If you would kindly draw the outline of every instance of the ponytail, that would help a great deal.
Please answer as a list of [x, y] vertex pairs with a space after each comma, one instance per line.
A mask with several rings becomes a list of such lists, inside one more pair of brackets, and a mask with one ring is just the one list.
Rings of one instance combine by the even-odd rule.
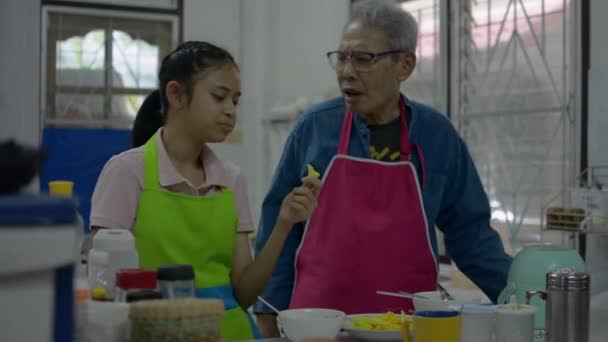
[[144, 145], [158, 130], [164, 123], [163, 115], [161, 113], [161, 98], [158, 90], [155, 90], [147, 96], [137, 113], [133, 126], [132, 133], [132, 147], [138, 147]]

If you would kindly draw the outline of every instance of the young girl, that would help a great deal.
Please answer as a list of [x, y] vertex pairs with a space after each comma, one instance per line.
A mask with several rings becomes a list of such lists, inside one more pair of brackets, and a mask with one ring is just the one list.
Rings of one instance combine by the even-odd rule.
[[[195, 270], [197, 297], [218, 297], [223, 299], [227, 310], [221, 325], [221, 336], [227, 340], [249, 339], [254, 337], [255, 327], [244, 310], [252, 305], [270, 277], [292, 225], [308, 219], [316, 204], [320, 183], [317, 179], [307, 178], [284, 199], [274, 232], [263, 251], [252, 261], [248, 237], [253, 228], [244, 177], [237, 167], [218, 158], [206, 143], [222, 142], [235, 126], [237, 109], [241, 93], [238, 67], [229, 52], [210, 44], [202, 42], [185, 42], [163, 59], [159, 74], [161, 111], [166, 122], [143, 146], [129, 150], [110, 159], [101, 174], [92, 198], [91, 229], [112, 228], [132, 229], [135, 238], [142, 268], [156, 268], [165, 264], [192, 264]], [[146, 113], [141, 112], [139, 120], [144, 120]]]

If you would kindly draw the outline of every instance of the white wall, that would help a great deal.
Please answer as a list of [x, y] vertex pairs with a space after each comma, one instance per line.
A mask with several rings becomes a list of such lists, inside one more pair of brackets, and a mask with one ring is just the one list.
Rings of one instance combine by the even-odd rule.
[[591, 8], [591, 62], [592, 66], [598, 66], [608, 67], [608, 46], [606, 43], [606, 38], [605, 33], [608, 28], [608, 23], [605, 19], [608, 14], [608, 2], [601, 0], [590, 0]]
[[601, 164], [608, 165], [608, 153], [606, 153], [605, 146], [608, 146], [608, 111], [608, 98], [605, 93], [608, 88], [608, 46], [606, 38], [606, 33], [608, 30], [608, 21], [606, 21], [606, 15], [608, 15], [608, 1], [602, 0], [591, 0], [591, 30], [590, 34], [591, 56], [591, 68], [589, 76], [590, 81], [589, 92], [589, 157], [591, 165]]
[[[605, 147], [608, 146], [608, 99], [606, 95], [608, 87], [608, 44], [606, 44], [606, 33], [608, 29], [608, 22], [605, 17], [608, 13], [608, 0], [591, 0], [591, 38], [590, 42], [591, 48], [591, 69], [589, 73], [589, 165], [608, 165], [608, 154]], [[593, 236], [587, 239], [589, 245], [587, 254], [590, 271], [594, 277], [592, 285], [593, 292], [608, 291], [608, 236]]]
[[[19, 143], [34, 146], [40, 143], [40, 108], [39, 104], [40, 92], [40, 46], [41, 42], [40, 33], [40, 0], [23, 1], [19, 0], [1, 0], [0, 5], [0, 104], [0, 141], [7, 139], [14, 139]], [[36, 178], [25, 190], [31, 192], [38, 192], [38, 179]]]
[[[606, 44], [606, 33], [608, 29], [608, 22], [605, 17], [608, 13], [608, 1], [602, 0], [591, 0], [591, 24], [590, 41], [591, 67], [589, 75], [589, 135], [588, 140], [590, 165], [598, 165], [602, 164], [608, 166], [608, 154], [606, 150], [608, 142], [608, 99], [606, 95], [608, 87], [608, 44]], [[593, 276], [592, 281], [593, 294], [602, 291], [608, 291], [608, 236], [596, 235], [589, 235], [588, 240], [588, 246], [587, 259], [590, 271]]]
[[22, 143], [35, 145], [39, 144], [40, 134], [39, 105], [40, 75], [40, 0], [23, 1], [19, 0], [1, 0], [0, 5], [0, 40], [1, 44], [0, 53], [0, 139], [13, 138]]
[[[309, 0], [303, 1], [293, 0], [287, 1], [281, 0], [279, 5], [275, 8], [276, 18], [274, 34], [275, 45], [272, 50], [277, 63], [271, 67], [275, 77], [273, 92], [278, 102], [289, 102], [302, 95], [315, 96], [321, 95], [329, 91], [338, 89], [334, 72], [329, 65], [325, 53], [337, 49], [341, 32], [348, 16], [349, 1], [339, 0]], [[273, 2], [279, 4], [279, 0]]]
[[333, 72], [326, 61], [325, 52], [336, 48], [342, 27], [347, 19], [349, 0], [258, 0], [254, 1], [236, 0], [185, 0], [184, 39], [189, 40], [205, 40], [219, 45], [229, 50], [240, 63], [243, 95], [239, 115], [239, 124], [243, 129], [244, 141], [242, 145], [222, 144], [214, 147], [223, 157], [236, 163], [246, 172], [254, 217], [257, 222], [262, 199], [266, 191], [264, 169], [262, 118], [267, 115], [271, 107], [279, 103], [291, 103], [301, 96], [318, 97], [336, 88]]

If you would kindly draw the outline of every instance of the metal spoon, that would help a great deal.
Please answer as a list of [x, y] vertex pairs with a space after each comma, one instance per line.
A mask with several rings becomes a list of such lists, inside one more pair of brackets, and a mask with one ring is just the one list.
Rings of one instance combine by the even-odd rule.
[[415, 298], [430, 300], [427, 297], [410, 293], [404, 292], [397, 292], [399, 293], [384, 291], [376, 291], [377, 294], [389, 296], [412, 299]]
[[438, 282], [438, 287], [440, 294], [441, 300], [444, 301], [450, 301], [454, 300], [454, 297], [450, 295], [448, 291], [440, 284]]

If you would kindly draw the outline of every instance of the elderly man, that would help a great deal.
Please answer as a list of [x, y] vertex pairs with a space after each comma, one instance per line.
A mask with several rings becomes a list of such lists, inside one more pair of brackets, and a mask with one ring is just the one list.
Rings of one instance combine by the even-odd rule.
[[[388, 309], [412, 310], [411, 300], [376, 295], [376, 290], [417, 292], [437, 289], [438, 275], [436, 225], [444, 234], [447, 251], [459, 268], [494, 301], [505, 285], [511, 259], [504, 251], [500, 238], [490, 226], [490, 210], [487, 197], [466, 146], [447, 118], [434, 109], [400, 95], [400, 86], [412, 73], [416, 64], [417, 22], [393, 1], [363, 0], [354, 5], [349, 22], [345, 26], [338, 51], [326, 54], [336, 74], [343, 96], [315, 106], [302, 115], [289, 137], [269, 191], [263, 203], [261, 223], [258, 234], [257, 251], [264, 246], [274, 224], [282, 200], [306, 173], [308, 163], [324, 176], [317, 209], [307, 224], [294, 227], [263, 297], [279, 309], [311, 307], [333, 308], [349, 313], [382, 312]], [[259, 302], [255, 308], [260, 328], [267, 335], [276, 334], [276, 324], [269, 308]]]

